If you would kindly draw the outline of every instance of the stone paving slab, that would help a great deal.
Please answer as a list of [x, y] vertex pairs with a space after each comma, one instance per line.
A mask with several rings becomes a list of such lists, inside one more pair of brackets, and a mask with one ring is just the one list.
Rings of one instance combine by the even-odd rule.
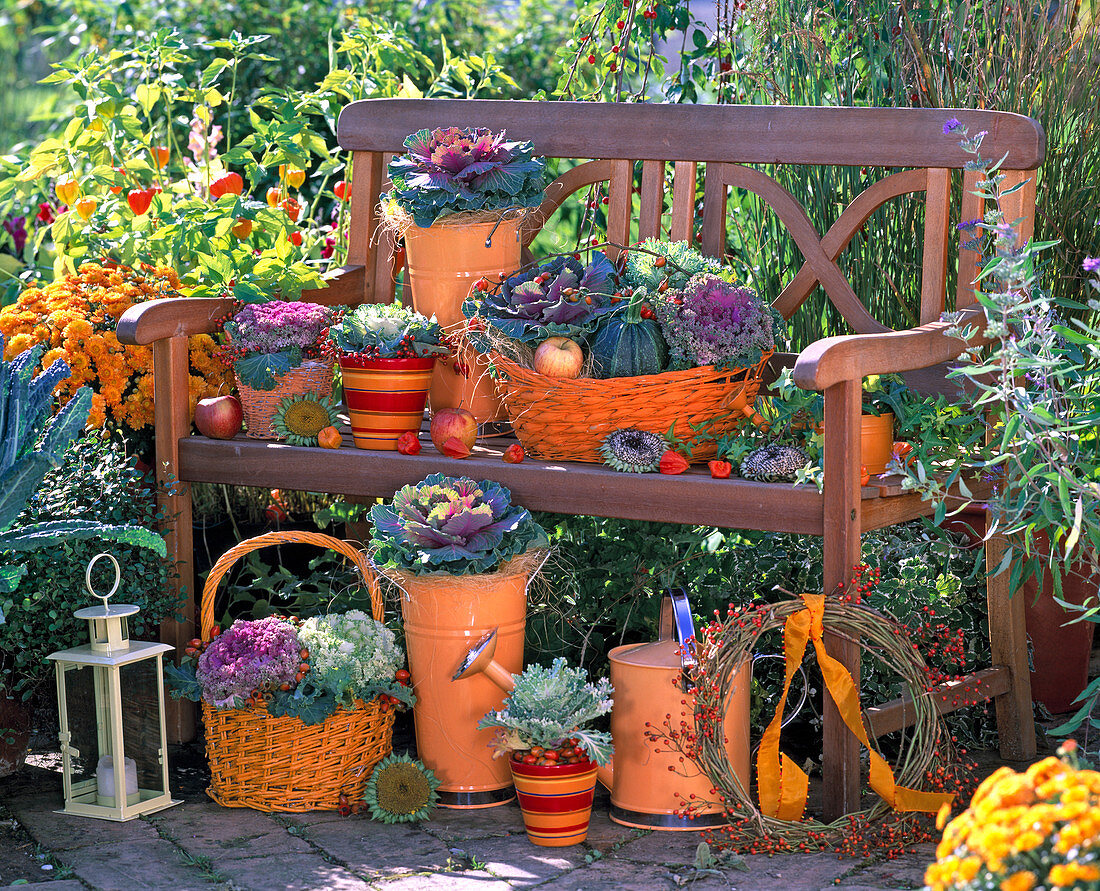
[[[178, 849], [166, 840], [136, 838], [135, 839], [72, 849], [56, 856], [56, 860], [71, 868], [79, 879], [98, 891], [159, 891], [169, 887], [175, 891], [207, 891], [211, 886], [201, 871], [183, 861]], [[134, 826], [133, 822], [119, 825]]]
[[496, 879], [485, 871], [467, 871], [459, 874], [443, 873], [435, 873], [384, 880], [373, 886], [379, 891], [508, 891], [511, 887], [507, 882]]
[[68, 851], [95, 845], [157, 840], [158, 836], [155, 829], [149, 824], [139, 820], [123, 823], [54, 813], [63, 807], [63, 797], [41, 794], [37, 796], [28, 795], [15, 799], [8, 799], [5, 803], [15, 818], [21, 823], [40, 845], [53, 851]]
[[335, 860], [366, 879], [380, 878], [447, 870], [449, 860], [454, 859], [450, 845], [410, 824], [387, 825], [374, 822], [362, 817], [349, 817], [338, 823], [322, 823], [309, 826], [303, 836], [312, 845], [324, 851]]
[[85, 887], [79, 880], [71, 879], [41, 882], [5, 885], [0, 887], [0, 891], [8, 891], [8, 889], [25, 889], [29, 887], [39, 889], [42, 891], [86, 891]]
[[166, 838], [194, 856], [208, 856], [220, 862], [253, 857], [268, 857], [272, 852], [307, 853], [311, 851], [310, 845], [302, 839], [288, 833], [284, 826], [267, 814], [243, 808], [227, 809], [209, 801], [205, 802], [189, 802], [151, 816], [148, 821], [159, 835]]
[[[228, 887], [238, 891], [315, 891], [374, 891], [375, 886], [341, 866], [325, 859], [321, 852], [311, 851], [307, 853], [285, 853], [273, 852], [267, 857], [215, 861], [216, 874], [224, 883], [219, 887]], [[218, 886], [204, 885], [207, 890]], [[161, 888], [173, 887], [165, 883]]]

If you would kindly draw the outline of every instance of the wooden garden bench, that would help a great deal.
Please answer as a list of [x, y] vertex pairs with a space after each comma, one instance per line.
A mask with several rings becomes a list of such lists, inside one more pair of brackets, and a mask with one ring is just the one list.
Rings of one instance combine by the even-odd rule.
[[[687, 241], [700, 231], [703, 250], [719, 258], [724, 251], [727, 193], [731, 187], [758, 192], [788, 228], [804, 258], [775, 304], [789, 318], [819, 284], [855, 334], [822, 339], [798, 355], [773, 359], [792, 366], [797, 384], [824, 393], [825, 487], [711, 479], [703, 467], [679, 476], [619, 474], [603, 466], [562, 462], [503, 463], [499, 456], [508, 440], [459, 462], [439, 455], [427, 444], [418, 456], [356, 450], [347, 435], [340, 450], [307, 449], [243, 438], [223, 442], [191, 434], [187, 399], [188, 335], [213, 331], [230, 306], [228, 300], [176, 299], [147, 303], [127, 311], [118, 328], [120, 341], [153, 346], [156, 390], [156, 445], [161, 479], [180, 481], [164, 502], [170, 551], [178, 562], [183, 622], [164, 625], [164, 639], [178, 646], [194, 635], [191, 502], [188, 484], [196, 481], [379, 497], [435, 471], [497, 480], [511, 489], [516, 502], [534, 510], [819, 535], [824, 537], [824, 583], [827, 593], [846, 583], [860, 556], [860, 533], [930, 513], [918, 495], [896, 488], [859, 486], [861, 379], [868, 374], [894, 372], [936, 374], [961, 351], [938, 319], [944, 308], [949, 264], [958, 263], [956, 306], [972, 304], [977, 257], [968, 250], [950, 256], [952, 221], [982, 216], [974, 172], [964, 171], [961, 207], [952, 209], [952, 183], [970, 157], [941, 132], [945, 119], [955, 116], [972, 132], [988, 131], [982, 154], [1003, 161], [1004, 187], [1026, 183], [1007, 199], [1027, 238], [1032, 232], [1035, 198], [1034, 172], [1044, 158], [1045, 135], [1037, 122], [1015, 114], [962, 110], [661, 105], [404, 99], [358, 101], [345, 109], [339, 121], [339, 143], [353, 154], [349, 264], [330, 277], [327, 288], [305, 298], [334, 305], [393, 299], [392, 243], [375, 213], [390, 159], [410, 132], [438, 126], [481, 126], [533, 141], [539, 154], [582, 161], [549, 186], [543, 204], [524, 227], [525, 244], [568, 196], [594, 183], [607, 182], [607, 241], [624, 245], [652, 235]], [[882, 203], [907, 193], [926, 193], [919, 328], [891, 331], [868, 313], [835, 261]], [[1035, 751], [1022, 597], [1009, 598], [1006, 573], [988, 580], [988, 605], [993, 667], [956, 684], [957, 701], [995, 700], [1002, 757], [1027, 760]], [[817, 232], [797, 199], [751, 164], [848, 165], [899, 169], [862, 191], [823, 235]], [[859, 808], [859, 747], [829, 702], [826, 706], [824, 737], [825, 805], [830, 817]], [[906, 725], [904, 701], [874, 709], [870, 720], [876, 736]], [[859, 652], [852, 642], [833, 638], [828, 648], [858, 674]], [[193, 712], [176, 710], [172, 732], [178, 740], [193, 735]], [[639, 163], [641, 189], [636, 218], [632, 193]], [[987, 544], [989, 565], [998, 565], [1001, 544]], [[698, 165], [705, 165], [703, 195], [696, 194]], [[668, 166], [672, 174], [670, 211], [665, 211]]]

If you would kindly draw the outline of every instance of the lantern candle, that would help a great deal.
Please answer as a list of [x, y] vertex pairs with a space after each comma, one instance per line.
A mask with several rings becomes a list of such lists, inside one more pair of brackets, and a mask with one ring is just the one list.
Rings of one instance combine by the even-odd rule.
[[[114, 763], [113, 757], [109, 755], [104, 755], [99, 760], [96, 771], [98, 803], [108, 806], [115, 806], [116, 787]], [[135, 803], [138, 792], [137, 771], [136, 760], [124, 756], [125, 791], [128, 804]]]

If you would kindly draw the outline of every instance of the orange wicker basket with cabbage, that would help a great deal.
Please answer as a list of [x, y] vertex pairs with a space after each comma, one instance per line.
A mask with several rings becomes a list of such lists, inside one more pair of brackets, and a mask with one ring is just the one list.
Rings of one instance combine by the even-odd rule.
[[634, 428], [672, 437], [688, 446], [693, 461], [715, 457], [717, 440], [750, 417], [763, 371], [772, 353], [779, 325], [776, 314], [750, 289], [728, 281], [728, 270], [682, 243], [649, 241], [629, 249], [622, 274], [599, 252], [584, 266], [576, 255], [559, 256], [517, 273], [495, 287], [485, 286], [465, 303], [467, 344], [491, 357], [498, 390], [519, 439], [532, 458], [600, 462], [602, 442], [617, 429]]
[[[362, 693], [362, 686], [343, 688], [360, 692], [343, 696], [326, 688], [326, 677], [355, 673], [359, 649], [345, 659], [340, 653], [340, 642], [370, 636], [381, 664], [393, 675], [403, 660], [390, 632], [380, 624], [383, 616], [381, 590], [365, 555], [351, 544], [320, 533], [289, 531], [268, 533], [242, 542], [224, 554], [210, 571], [201, 596], [201, 653], [191, 679], [202, 688], [202, 711], [212, 780], [207, 793], [222, 806], [289, 812], [337, 809], [342, 795], [352, 802], [359, 800], [375, 765], [392, 751], [393, 707], [404, 688], [393, 678], [380, 685], [378, 694]], [[373, 616], [353, 612], [298, 621], [270, 617], [255, 621], [237, 621], [223, 634], [214, 623], [215, 596], [220, 582], [237, 559], [265, 546], [301, 542], [331, 549], [351, 560], [368, 586]], [[262, 668], [253, 671], [247, 657], [254, 652], [263, 652]]]

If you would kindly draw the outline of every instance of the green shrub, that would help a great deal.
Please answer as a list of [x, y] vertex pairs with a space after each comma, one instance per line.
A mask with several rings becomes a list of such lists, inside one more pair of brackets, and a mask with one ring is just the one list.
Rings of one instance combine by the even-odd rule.
[[[28, 700], [40, 684], [52, 675], [52, 665], [44, 660], [48, 653], [87, 642], [87, 621], [74, 619], [72, 611], [95, 604], [85, 587], [85, 569], [98, 552], [111, 552], [122, 566], [122, 581], [112, 602], [136, 604], [142, 610], [130, 626], [134, 637], [155, 635], [158, 624], [172, 613], [177, 600], [168, 585], [166, 564], [146, 549], [121, 543], [72, 539], [22, 555], [29, 570], [11, 597], [6, 623], [0, 626], [0, 643], [7, 687]], [[20, 518], [20, 524], [65, 520], [93, 520], [110, 524], [131, 524], [155, 530], [159, 517], [154, 493], [120, 444], [94, 435], [75, 441], [66, 452], [63, 463], [47, 475], [38, 493]], [[92, 575], [96, 593], [105, 593], [113, 582], [113, 569], [107, 560], [98, 562]]]

